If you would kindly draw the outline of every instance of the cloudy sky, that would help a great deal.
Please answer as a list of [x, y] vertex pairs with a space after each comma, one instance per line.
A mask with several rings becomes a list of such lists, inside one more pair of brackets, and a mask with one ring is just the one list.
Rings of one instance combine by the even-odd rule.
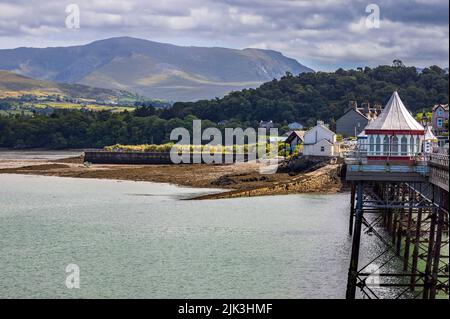
[[[277, 50], [316, 70], [333, 70], [339, 67], [350, 68], [369, 65], [390, 64], [393, 59], [401, 59], [406, 65], [425, 66], [436, 64], [445, 67], [449, 65], [449, 0], [443, 0], [211, 0], [67, 0], [0, 0], [0, 48], [62, 46], [88, 43], [100, 39], [116, 36], [130, 36], [181, 45], [208, 46], [220, 46], [240, 49], [251, 47]], [[80, 29], [68, 29], [65, 23], [67, 15], [65, 8], [72, 3], [77, 4], [80, 10]], [[367, 26], [367, 16], [374, 17], [377, 13], [365, 12], [369, 3], [377, 5], [380, 13], [379, 28], [374, 27], [372, 19]]]

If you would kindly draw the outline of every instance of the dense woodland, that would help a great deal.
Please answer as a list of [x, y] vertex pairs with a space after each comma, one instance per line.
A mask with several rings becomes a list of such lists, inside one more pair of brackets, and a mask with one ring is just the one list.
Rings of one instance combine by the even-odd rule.
[[297, 121], [311, 127], [318, 118], [332, 124], [348, 107], [349, 101], [366, 102], [385, 105], [394, 90], [398, 91], [404, 103], [414, 113], [430, 109], [436, 103], [448, 103], [448, 72], [436, 66], [426, 68], [419, 72], [413, 67], [406, 67], [396, 60], [393, 66], [383, 66], [353, 70], [340, 69], [331, 73], [320, 72], [312, 73], [302, 73], [297, 76], [288, 73], [280, 79], [266, 83], [256, 89], [249, 89], [231, 93], [223, 98], [193, 102], [177, 102], [171, 107], [162, 109], [149, 106], [139, 107], [136, 111], [119, 113], [67, 110], [57, 110], [50, 115], [20, 115], [0, 116], [0, 147], [20, 147], [68, 148], [99, 147], [115, 144], [148, 144], [168, 142], [171, 129], [177, 127], [191, 128], [194, 118], [203, 119], [203, 127], [217, 126], [218, 122], [225, 120], [227, 127], [257, 127], [259, 120], [272, 120], [284, 131], [288, 122]]
[[297, 76], [289, 74], [279, 80], [269, 82], [256, 89], [250, 89], [232, 93], [222, 99], [184, 103], [175, 103], [173, 107], [164, 114], [167, 117], [182, 117], [188, 114], [192, 114], [200, 118], [218, 121], [234, 118], [240, 121], [269, 120], [279, 123], [297, 121], [311, 125], [318, 119], [331, 122], [341, 116], [351, 100], [383, 105], [387, 102], [394, 90], [398, 91], [405, 105], [413, 112], [430, 108], [437, 103], [448, 103], [448, 72], [436, 66], [424, 69], [421, 73], [417, 72], [415, 67], [404, 67], [400, 61], [394, 61], [396, 66], [383, 66], [347, 71], [339, 69], [333, 73], [318, 72], [314, 73], [303, 73]]

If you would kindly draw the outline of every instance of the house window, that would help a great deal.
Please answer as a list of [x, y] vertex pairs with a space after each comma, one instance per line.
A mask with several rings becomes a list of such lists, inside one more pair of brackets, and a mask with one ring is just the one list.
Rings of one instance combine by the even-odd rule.
[[437, 121], [437, 125], [438, 127], [442, 127], [443, 125], [443, 119], [442, 118], [438, 118]]
[[325, 147], [323, 146], [321, 146], [321, 150], [320, 148], [321, 152], [324, 152], [325, 151]]
[[443, 112], [440, 108], [437, 112], [438, 117], [439, 116], [442, 116], [443, 114]]

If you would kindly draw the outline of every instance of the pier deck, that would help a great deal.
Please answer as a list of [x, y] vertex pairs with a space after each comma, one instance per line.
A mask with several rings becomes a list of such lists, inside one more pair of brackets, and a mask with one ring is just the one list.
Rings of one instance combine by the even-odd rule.
[[[385, 289], [395, 289], [398, 298], [415, 298], [432, 299], [449, 297], [449, 235], [448, 190], [449, 186], [448, 149], [443, 152], [435, 153], [402, 164], [388, 161], [374, 163], [363, 157], [346, 156], [346, 180], [352, 184], [351, 192], [349, 230], [353, 238], [350, 266], [348, 275], [347, 298], [352, 299], [356, 297], [357, 288], [365, 298], [382, 298]], [[386, 246], [386, 251], [374, 258], [370, 264], [360, 267], [358, 263], [360, 244], [363, 239], [362, 234], [372, 234]], [[403, 265], [403, 271], [395, 274], [383, 272], [386, 258], [399, 260]], [[376, 276], [380, 282], [376, 285], [370, 285], [369, 281]]]

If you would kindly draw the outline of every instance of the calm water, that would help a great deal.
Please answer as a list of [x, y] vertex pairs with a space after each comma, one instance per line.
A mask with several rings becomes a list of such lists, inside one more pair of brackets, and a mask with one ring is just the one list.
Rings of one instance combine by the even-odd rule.
[[[0, 298], [59, 298], [107, 298], [111, 297], [126, 298], [344, 298], [351, 242], [347, 233], [349, 195], [296, 195], [205, 201], [185, 201], [180, 199], [206, 191], [161, 184], [13, 175], [0, 175]], [[81, 289], [67, 289], [65, 267], [73, 262], [80, 267]], [[362, 263], [382, 249], [372, 241], [366, 241], [367, 245], [362, 247]]]
[[25, 160], [55, 160], [70, 157], [78, 156], [82, 154], [83, 150], [60, 150], [62, 151], [55, 150], [51, 151], [47, 150], [38, 151], [40, 150], [30, 150], [28, 151], [24, 150], [20, 150], [14, 151], [7, 149], [0, 149], [0, 161], [5, 160], [3, 161], [10, 160], [16, 161]]

